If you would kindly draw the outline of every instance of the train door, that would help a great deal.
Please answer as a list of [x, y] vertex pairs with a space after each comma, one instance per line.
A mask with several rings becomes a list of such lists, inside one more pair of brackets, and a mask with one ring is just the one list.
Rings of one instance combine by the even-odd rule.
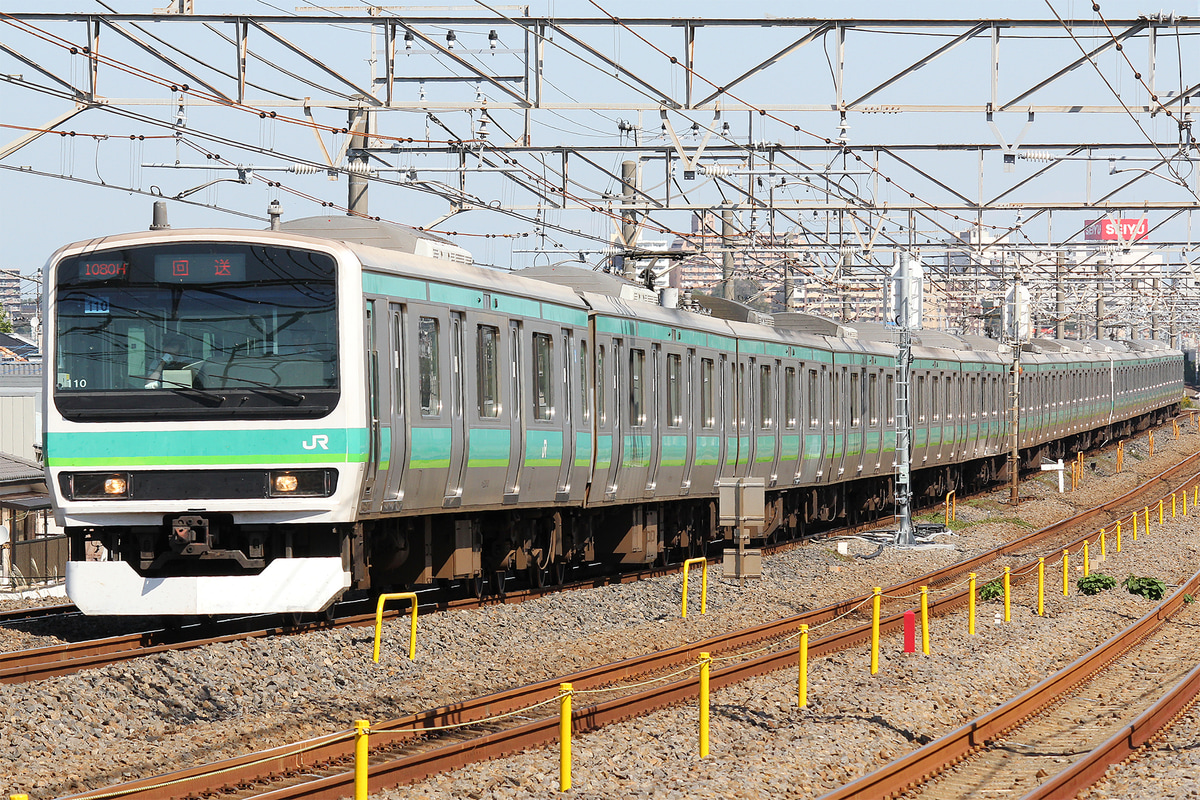
[[374, 489], [380, 465], [382, 444], [381, 421], [380, 417], [378, 337], [377, 328], [379, 320], [376, 311], [377, 300], [369, 299], [365, 301], [364, 312], [365, 370], [367, 378], [366, 414], [367, 418], [366, 464], [361, 499], [361, 512], [370, 513], [376, 506]]
[[577, 392], [573, 384], [573, 376], [577, 373], [572, 367], [576, 357], [574, 332], [570, 329], [561, 329], [559, 353], [555, 366], [555, 375], [560, 376], [557, 381], [562, 393], [558, 406], [560, 413], [558, 421], [562, 429], [561, 460], [555, 496], [555, 502], [564, 502], [570, 498], [571, 488], [571, 472], [575, 462], [576, 440], [575, 434], [576, 420], [574, 412]]
[[697, 434], [696, 404], [694, 401], [693, 386], [699, 385], [696, 376], [698, 361], [695, 349], [688, 348], [682, 364], [681, 407], [680, 423], [684, 440], [684, 452], [683, 471], [680, 477], [679, 494], [686, 495], [690, 490], [693, 466], [697, 460], [696, 438]]
[[448, 368], [450, 396], [449, 409], [450, 437], [449, 467], [447, 473], [447, 480], [442, 505], [446, 508], [460, 507], [462, 501], [466, 443], [465, 438], [466, 433], [464, 401], [465, 396], [464, 359], [464, 315], [460, 312], [450, 312], [448, 316], [449, 326], [449, 353]]
[[846, 423], [846, 444], [842, 467], [843, 472], [849, 472], [852, 478], [861, 472], [863, 459], [864, 395], [863, 371], [857, 366], [843, 368], [848, 409]]
[[689, 460], [684, 489], [689, 491], [694, 482], [701, 494], [708, 494], [715, 484], [720, 470], [721, 439], [718, 427], [718, 411], [720, 403], [718, 361], [717, 355], [711, 351], [699, 354], [698, 365], [697, 398], [692, 407], [693, 423], [690, 432], [694, 456]]
[[508, 386], [509, 424], [509, 447], [507, 469], [505, 478], [503, 503], [516, 503], [519, 499], [521, 487], [519, 481], [523, 462], [525, 434], [524, 395], [522, 391], [522, 383], [524, 374], [522, 352], [522, 339], [523, 327], [520, 321], [510, 320], [508, 324], [508, 367], [504, 382]]
[[624, 420], [627, 411], [625, 404], [627, 382], [623, 366], [625, 362], [625, 349], [623, 339], [613, 338], [611, 342], [611, 352], [608, 365], [609, 377], [609, 410], [611, 438], [611, 460], [606, 486], [605, 499], [614, 500], [621, 486], [620, 473], [625, 451], [625, 438], [626, 430]]
[[647, 470], [644, 487], [645, 497], [653, 497], [657, 488], [657, 475], [661, 459], [661, 444], [663, 409], [663, 393], [661, 389], [664, 366], [661, 345], [653, 343], [650, 348], [650, 361], [648, 368], [645, 408], [647, 416], [644, 433], [648, 435], [646, 460]]
[[800, 370], [802, 384], [800, 413], [802, 422], [800, 455], [799, 476], [801, 484], [811, 484], [817, 482], [822, 472], [822, 464], [821, 459], [823, 440], [820, 393], [821, 375], [818, 365], [814, 363], [801, 363]]
[[386, 360], [389, 366], [391, 394], [389, 435], [385, 439], [390, 439], [390, 446], [384, 449], [389, 451], [386, 492], [382, 505], [383, 512], [396, 511], [404, 504], [404, 474], [409, 455], [405, 400], [406, 396], [407, 362], [404, 349], [404, 307], [399, 304], [390, 304], [388, 311], [388, 346], [386, 352]]
[[[464, 416], [465, 421], [466, 457], [463, 480], [464, 494], [475, 504], [496, 504], [504, 502], [513, 452], [511, 386], [507, 378], [510, 369], [507, 346], [509, 320], [501, 316], [470, 311], [465, 316], [463, 332], [463, 382], [465, 387]], [[491, 298], [485, 293], [483, 307], [491, 308]]]
[[718, 398], [715, 416], [716, 429], [719, 442], [718, 463], [718, 478], [733, 477], [736, 463], [737, 445], [734, 427], [735, 418], [733, 380], [735, 376], [727, 354], [719, 354], [716, 366], [716, 378], [717, 382], [716, 393]]
[[415, 380], [411, 380], [408, 397], [409, 454], [405, 472], [405, 505], [406, 509], [443, 507], [450, 476], [454, 438], [452, 429], [451, 330], [449, 315], [444, 308], [410, 302], [407, 309], [404, 347], [408, 365], [415, 365]]

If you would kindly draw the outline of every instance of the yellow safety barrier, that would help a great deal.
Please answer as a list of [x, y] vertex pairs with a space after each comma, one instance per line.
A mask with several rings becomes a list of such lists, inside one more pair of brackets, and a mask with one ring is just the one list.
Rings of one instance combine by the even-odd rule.
[[682, 617], [686, 618], [687, 614], [688, 592], [688, 582], [689, 566], [696, 564], [703, 564], [702, 579], [701, 604], [701, 614], [706, 614], [707, 567], [707, 559], [702, 557], [687, 559], [683, 564], [682, 609]]
[[1083, 558], [1083, 576], [1088, 577], [1090, 573], [1089, 564], [1089, 539], [1084, 539], [1082, 548]]
[[373, 660], [378, 664], [380, 657], [380, 652], [382, 617], [385, 601], [393, 599], [407, 599], [411, 601], [411, 626], [409, 648], [409, 659], [415, 661], [417, 625], [418, 602], [416, 593], [409, 592], [389, 593], [381, 594], [377, 602]]
[[1099, 532], [1100, 560], [1102, 562], [1106, 561], [1106, 531], [1103, 527]]
[[975, 635], [976, 611], [976, 585], [977, 573], [969, 573], [969, 596], [968, 600], [969, 612], [969, 618], [968, 629], [969, 635]]
[[1171, 516], [1174, 519], [1177, 515], [1177, 506], [1178, 494], [1173, 493], [1172, 497]]
[[1010, 608], [1010, 600], [1011, 596], [1010, 585], [1010, 567], [1006, 566], [1004, 569], [1003, 583], [1004, 597], [1004, 621], [1008, 623], [1011, 619]]
[[1161, 497], [1158, 506], [1158, 511], [1159, 523], [1161, 527], [1164, 523], [1164, 501]]
[[951, 521], [956, 521], [956, 492], [953, 490], [946, 494], [945, 501], [945, 524], [948, 528]]
[[1187, 517], [1188, 513], [1188, 494], [1185, 487], [1181, 492], [1182, 498], [1182, 515]]
[[874, 587], [872, 606], [872, 628], [871, 645], [870, 674], [875, 675], [878, 671], [879, 657], [880, 620], [881, 587]]
[[1119, 555], [1122, 549], [1122, 526], [1121, 521], [1118, 520], [1116, 523], [1116, 551]]
[[573, 688], [571, 683], [561, 683], [560, 688], [560, 792], [568, 792], [571, 787], [571, 744], [572, 722], [572, 696]]
[[354, 800], [368, 800], [368, 781], [369, 731], [370, 723], [366, 720], [357, 720], [355, 724], [355, 739]]
[[709, 652], [701, 652], [700, 657], [699, 694], [700, 727], [699, 734], [699, 753], [701, 759], [707, 757], [709, 750], [709, 682], [711, 658]]
[[1138, 538], [1138, 512], [1135, 510], [1132, 515], [1132, 528], [1133, 540], [1136, 542]]
[[1038, 578], [1037, 601], [1037, 613], [1040, 617], [1044, 615], [1044, 571], [1045, 561], [1044, 557], [1039, 557], [1038, 562]]
[[1149, 517], [1148, 506], [1144, 506], [1144, 528], [1147, 534], [1149, 533]]
[[922, 651], [924, 655], [930, 655], [930, 649], [929, 617], [928, 610], [928, 586], [920, 586], [921, 605], [922, 647]]
[[1069, 592], [1069, 552], [1067, 548], [1062, 551], [1062, 591], [1064, 596], [1068, 596]]
[[809, 628], [808, 624], [801, 624], [798, 658], [798, 706], [803, 708], [808, 706], [807, 693], [808, 650]]

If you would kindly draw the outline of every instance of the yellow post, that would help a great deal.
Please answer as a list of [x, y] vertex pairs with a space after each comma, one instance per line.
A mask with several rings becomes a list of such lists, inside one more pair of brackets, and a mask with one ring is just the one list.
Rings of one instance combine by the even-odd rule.
[[1104, 528], [1102, 528], [1099, 533], [1100, 555], [1101, 562], [1106, 561], [1106, 532]]
[[808, 652], [809, 626], [801, 623], [800, 630], [799, 659], [798, 672], [798, 705], [802, 708], [807, 707], [807, 684]]
[[706, 613], [707, 569], [707, 560], [703, 556], [685, 560], [683, 565], [682, 610], [682, 617], [686, 619], [687, 613], [688, 591], [688, 582], [689, 566], [699, 564], [703, 565], [702, 579], [701, 610], [702, 615]]
[[560, 688], [560, 792], [570, 791], [571, 785], [571, 744], [572, 722], [572, 696], [573, 688], [571, 683], [561, 683]]
[[945, 495], [944, 506], [945, 524], [948, 528], [951, 521], [956, 521], [956, 493], [953, 489]]
[[382, 618], [385, 602], [394, 599], [407, 599], [411, 601], [411, 617], [409, 651], [409, 659], [415, 661], [418, 605], [417, 595], [413, 592], [404, 592], [402, 593], [389, 593], [381, 594], [377, 602], [373, 658], [374, 662], [378, 663], [380, 659], [380, 651]]
[[1186, 487], [1181, 491], [1182, 497], [1182, 515], [1186, 517], [1188, 513], [1188, 500]]
[[976, 573], [969, 573], [969, 597], [968, 601], [969, 611], [969, 620], [968, 631], [970, 635], [975, 635], [976, 607]]
[[700, 758], [704, 758], [708, 755], [709, 747], [709, 683], [711, 658], [709, 653], [703, 651], [700, 655], [699, 697], [700, 713], [700, 727], [699, 736]]
[[1159, 521], [1161, 527], [1164, 523], [1164, 500], [1160, 498], [1159, 507], [1158, 511]]
[[357, 720], [355, 724], [355, 771], [354, 794], [355, 800], [367, 800], [369, 795], [368, 789], [369, 721], [365, 720]]
[[1116, 468], [1118, 472], [1122, 471], [1123, 461], [1123, 441], [1118, 443], [1116, 459]]
[[1120, 554], [1122, 547], [1122, 535], [1122, 523], [1118, 520], [1116, 523], [1116, 552]]
[[1179, 433], [1180, 433], [1178, 421], [1176, 420], [1172, 420], [1173, 426], [1174, 438], [1177, 439], [1179, 438]]
[[874, 587], [872, 605], [872, 631], [871, 646], [870, 673], [873, 675], [878, 672], [878, 657], [879, 651], [881, 587]]
[[922, 649], [924, 655], [930, 655], [930, 637], [929, 626], [928, 603], [928, 586], [920, 586], [921, 602]]
[[10, 796], [10, 800], [29, 800], [29, 796], [26, 794], [14, 794]]
[[1148, 436], [1149, 440], [1149, 455], [1152, 456], [1154, 455], [1154, 432], [1150, 431]]
[[1010, 611], [1010, 599], [1011, 595], [1010, 588], [1010, 567], [1006, 565], [1003, 578], [1004, 600], [1004, 621], [1007, 622], [1011, 620]]
[[1133, 539], [1136, 542], [1138, 538], [1138, 514], [1135, 509], [1135, 511], [1132, 515]]
[[1172, 498], [1171, 515], [1173, 519], [1177, 517], [1177, 494], [1173, 493]]
[[1089, 563], [1089, 540], [1085, 539], [1083, 542], [1082, 554], [1083, 552], [1083, 574], [1085, 578], [1090, 575]]
[[1062, 590], [1064, 596], [1068, 596], [1069, 582], [1069, 553], [1068, 549], [1063, 549], [1062, 554]]
[[1200, 505], [1200, 482], [1194, 486], [1193, 499], [1193, 506]]
[[1044, 557], [1039, 557], [1038, 562], [1038, 575], [1037, 614], [1040, 616], [1044, 615], [1044, 571], [1045, 561]]

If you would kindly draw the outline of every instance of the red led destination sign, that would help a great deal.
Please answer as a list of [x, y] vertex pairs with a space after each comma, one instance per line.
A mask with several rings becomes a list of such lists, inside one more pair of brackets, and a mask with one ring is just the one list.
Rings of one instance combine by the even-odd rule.
[[155, 281], [166, 283], [177, 282], [184, 283], [212, 283], [245, 281], [245, 254], [168, 254], [154, 256]]

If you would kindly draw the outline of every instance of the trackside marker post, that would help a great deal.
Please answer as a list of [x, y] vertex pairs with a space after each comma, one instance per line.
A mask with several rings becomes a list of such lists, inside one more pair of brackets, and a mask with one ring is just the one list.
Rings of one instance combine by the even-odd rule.
[[1011, 605], [1010, 601], [1011, 597], [1010, 567], [1006, 566], [1004, 572], [1003, 580], [1004, 602], [1004, 621], [1008, 623], [1011, 619], [1010, 609]]
[[573, 688], [571, 683], [561, 683], [560, 688], [560, 792], [568, 792], [571, 787], [571, 744], [572, 722], [572, 696]]
[[922, 651], [924, 655], [930, 655], [930, 649], [929, 619], [928, 610], [928, 586], [920, 586], [921, 600], [921, 617], [922, 639]]
[[1069, 552], [1067, 548], [1062, 551], [1062, 574], [1063, 578], [1062, 583], [1062, 591], [1064, 596], [1068, 596], [1069, 580]]
[[880, 618], [881, 587], [874, 587], [872, 603], [872, 630], [871, 645], [870, 674], [874, 675], [878, 672], [879, 658]]
[[709, 714], [710, 710], [709, 685], [711, 658], [709, 652], [701, 652], [700, 657], [699, 690], [700, 724], [699, 739], [700, 758], [707, 757], [709, 750]]
[[693, 565], [702, 565], [701, 615], [706, 614], [707, 570], [707, 559], [702, 557], [684, 560], [683, 569], [682, 602], [681, 617], [687, 618], [688, 588], [688, 583], [689, 567]]
[[1045, 583], [1044, 574], [1045, 561], [1044, 557], [1039, 557], [1038, 562], [1038, 584], [1037, 607], [1037, 613], [1040, 617], [1044, 615], [1044, 587]]
[[969, 619], [968, 631], [970, 635], [975, 635], [976, 609], [976, 583], [977, 573], [969, 573]]
[[355, 800], [368, 800], [368, 793], [369, 720], [357, 720], [355, 724], [355, 765], [354, 796]]
[[415, 661], [417, 625], [418, 602], [416, 593], [409, 592], [389, 593], [381, 594], [377, 602], [373, 658], [377, 664], [380, 659], [380, 651], [382, 616], [386, 601], [393, 599], [407, 599], [411, 601], [411, 617], [409, 651], [409, 659]]
[[1122, 523], [1118, 520], [1116, 523], [1116, 552], [1121, 554], [1122, 546]]
[[808, 706], [807, 693], [808, 648], [809, 632], [809, 626], [801, 623], [800, 630], [798, 681], [798, 706], [803, 708]]

